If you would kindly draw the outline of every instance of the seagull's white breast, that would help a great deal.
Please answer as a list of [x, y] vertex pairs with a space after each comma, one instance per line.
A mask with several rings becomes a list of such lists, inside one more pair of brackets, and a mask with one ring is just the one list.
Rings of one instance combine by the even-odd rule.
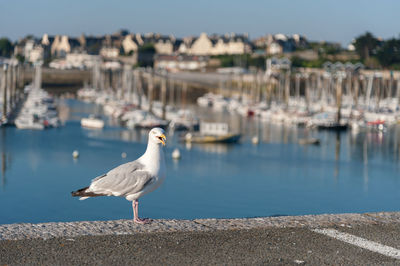
[[166, 176], [166, 169], [163, 151], [161, 147], [157, 146], [149, 147], [145, 154], [137, 160], [144, 166], [144, 171], [149, 172], [154, 179], [154, 182], [153, 182], [147, 186], [141, 191], [134, 194], [131, 194], [126, 197], [127, 200], [137, 199], [142, 196], [153, 191], [159, 187], [163, 182]]

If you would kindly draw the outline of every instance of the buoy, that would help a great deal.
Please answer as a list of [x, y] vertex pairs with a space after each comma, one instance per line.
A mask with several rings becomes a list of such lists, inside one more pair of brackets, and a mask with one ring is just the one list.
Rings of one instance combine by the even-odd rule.
[[176, 159], [180, 159], [181, 155], [179, 149], [176, 148], [172, 153], [172, 158], [178, 160]]
[[192, 138], [193, 137], [191, 133], [187, 133], [185, 136], [186, 143], [187, 141], [188, 143], [191, 142]]
[[128, 155], [124, 152], [122, 152], [121, 155], [122, 158], [126, 158], [127, 156]]
[[187, 150], [191, 150], [192, 146], [191, 142], [186, 142], [185, 146]]
[[75, 159], [79, 157], [79, 151], [78, 150], [74, 150], [72, 154], [73, 158]]
[[258, 144], [259, 142], [259, 138], [256, 136], [254, 136], [254, 138], [253, 136], [251, 140], [253, 144]]

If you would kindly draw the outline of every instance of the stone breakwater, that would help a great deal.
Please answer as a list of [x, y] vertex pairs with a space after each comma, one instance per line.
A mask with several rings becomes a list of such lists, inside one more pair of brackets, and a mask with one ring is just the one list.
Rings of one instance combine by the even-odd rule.
[[131, 235], [141, 233], [174, 232], [206, 232], [220, 230], [250, 229], [263, 228], [313, 228], [326, 227], [364, 225], [400, 223], [400, 212], [380, 212], [378, 213], [350, 214], [335, 214], [292, 216], [268, 217], [252, 218], [230, 219], [206, 219], [184, 220], [165, 220], [165, 219], [153, 220], [151, 224], [141, 225], [136, 224], [131, 220], [95, 221], [71, 222], [57, 222], [34, 224], [29, 223], [0, 225], [0, 240], [15, 240], [39, 238], [46, 239], [61, 237], [93, 236], [112, 235]]

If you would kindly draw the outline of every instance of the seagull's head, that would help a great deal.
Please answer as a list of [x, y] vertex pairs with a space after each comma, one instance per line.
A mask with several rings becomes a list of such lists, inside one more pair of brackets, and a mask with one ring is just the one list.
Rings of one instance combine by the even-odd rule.
[[149, 141], [153, 141], [152, 142], [157, 144], [161, 144], [164, 146], [165, 146], [166, 140], [165, 131], [161, 128], [153, 128], [149, 133]]

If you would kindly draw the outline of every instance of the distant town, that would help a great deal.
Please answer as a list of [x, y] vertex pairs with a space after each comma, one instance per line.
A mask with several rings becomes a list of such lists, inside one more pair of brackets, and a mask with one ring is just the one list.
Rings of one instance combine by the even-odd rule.
[[287, 35], [283, 34], [267, 34], [256, 39], [251, 39], [247, 34], [227, 33], [222, 35], [216, 34], [209, 35], [202, 33], [198, 36], [192, 36], [181, 38], [177, 38], [172, 35], [163, 35], [156, 33], [132, 33], [127, 30], [120, 31], [102, 36], [87, 36], [83, 34], [77, 38], [65, 35], [57, 35], [53, 36], [46, 34], [40, 37], [29, 35], [13, 43], [6, 38], [0, 38], [0, 63], [11, 59], [17, 60], [21, 63], [42, 64], [47, 67], [57, 69], [90, 69], [95, 62], [100, 60], [109, 68], [118, 68], [125, 64], [144, 67], [149, 66], [170, 71], [212, 71], [220, 68], [259, 69], [266, 69], [266, 59], [271, 57], [286, 58], [290, 60], [293, 67], [322, 67], [325, 62], [361, 62], [368, 68], [400, 69], [400, 40], [395, 39], [385, 40], [378, 38], [367, 32], [355, 38], [347, 47], [343, 48], [339, 43], [310, 41], [304, 36], [300, 34]]

